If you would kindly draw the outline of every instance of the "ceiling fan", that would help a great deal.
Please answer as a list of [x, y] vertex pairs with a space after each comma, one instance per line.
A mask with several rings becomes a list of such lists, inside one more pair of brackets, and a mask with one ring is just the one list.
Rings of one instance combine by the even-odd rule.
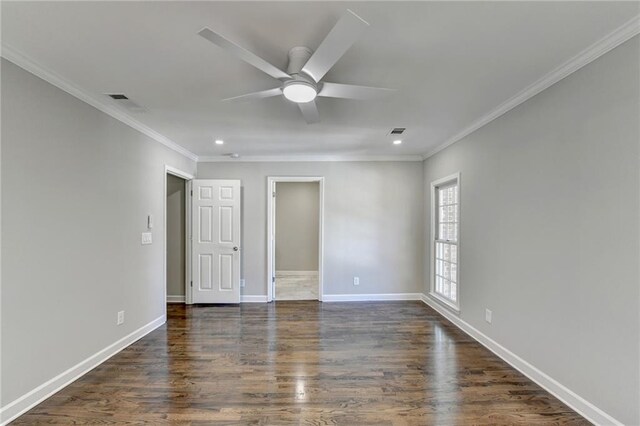
[[203, 29], [197, 34], [281, 82], [281, 85], [275, 88], [229, 98], [224, 100], [240, 100], [259, 99], [283, 95], [288, 100], [297, 103], [307, 123], [311, 124], [319, 121], [319, 114], [315, 101], [316, 96], [336, 98], [367, 100], [382, 97], [394, 91], [390, 89], [344, 84], [321, 81], [325, 75], [362, 34], [369, 24], [350, 10], [347, 10], [320, 45], [315, 52], [306, 47], [293, 47], [289, 52], [289, 61], [286, 73], [263, 59], [208, 28]]

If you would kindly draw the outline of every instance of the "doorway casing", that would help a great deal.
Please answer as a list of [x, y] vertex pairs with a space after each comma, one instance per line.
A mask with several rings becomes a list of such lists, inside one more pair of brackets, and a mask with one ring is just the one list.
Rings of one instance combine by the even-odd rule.
[[319, 205], [318, 254], [318, 300], [323, 301], [323, 269], [324, 211], [324, 177], [310, 176], [269, 176], [267, 180], [267, 215], [268, 219], [267, 234], [267, 265], [268, 269], [267, 280], [267, 301], [270, 302], [274, 300], [275, 271], [275, 226], [276, 214], [275, 210], [276, 204], [274, 201], [277, 182], [298, 182], [303, 183], [314, 182], [318, 182], [319, 186]]

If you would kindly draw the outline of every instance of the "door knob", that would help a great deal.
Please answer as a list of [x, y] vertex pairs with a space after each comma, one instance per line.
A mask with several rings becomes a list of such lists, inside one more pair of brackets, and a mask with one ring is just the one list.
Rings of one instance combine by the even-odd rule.
[[237, 251], [240, 249], [236, 246], [234, 246], [233, 249], [233, 251]]

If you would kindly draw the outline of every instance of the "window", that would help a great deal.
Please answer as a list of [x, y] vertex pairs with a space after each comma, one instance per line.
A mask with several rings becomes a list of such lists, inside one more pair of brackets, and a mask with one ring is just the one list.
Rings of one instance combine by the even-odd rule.
[[459, 309], [459, 228], [460, 220], [459, 185], [459, 173], [432, 183], [432, 246], [432, 278], [431, 293], [436, 298], [457, 310]]

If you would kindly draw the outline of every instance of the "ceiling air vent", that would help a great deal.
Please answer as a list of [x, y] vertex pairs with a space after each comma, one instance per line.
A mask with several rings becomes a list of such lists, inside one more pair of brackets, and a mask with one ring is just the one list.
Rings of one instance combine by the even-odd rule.
[[399, 135], [403, 134], [406, 129], [407, 128], [393, 128], [390, 133], [392, 135]]
[[129, 99], [126, 95], [122, 94], [107, 94], [105, 95], [116, 101], [116, 103], [131, 112], [138, 113], [143, 113], [148, 111], [145, 108], [141, 106]]

